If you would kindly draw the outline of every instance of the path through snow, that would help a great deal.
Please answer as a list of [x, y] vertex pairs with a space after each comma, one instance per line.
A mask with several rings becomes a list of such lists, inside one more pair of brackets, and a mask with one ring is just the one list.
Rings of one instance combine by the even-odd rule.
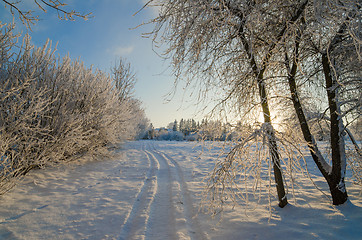
[[124, 225], [123, 225], [120, 239], [141, 239], [145, 236], [148, 239], [207, 239], [206, 235], [201, 229], [197, 219], [197, 215], [188, 191], [184, 178], [182, 170], [177, 162], [171, 157], [155, 148], [153, 142], [143, 142], [142, 150], [149, 162], [149, 169], [140, 191], [137, 195], [136, 199]]
[[[361, 189], [356, 186], [347, 185], [351, 202], [339, 207], [332, 206], [330, 200], [312, 186], [308, 179], [299, 177], [295, 201], [291, 200], [289, 205], [283, 209], [277, 208], [277, 201], [272, 203], [275, 207], [271, 220], [267, 210], [260, 208], [245, 212], [244, 207], [227, 208], [221, 221], [198, 211], [203, 189], [203, 179], [213, 166], [218, 157], [222, 147], [215, 144], [213, 149], [208, 148], [208, 143], [170, 142], [139, 141], [126, 143], [122, 148], [116, 151], [116, 158], [112, 160], [87, 161], [83, 160], [69, 165], [30, 172], [20, 184], [6, 194], [0, 197], [0, 239], [35, 239], [113, 239], [118, 240], [141, 239], [159, 240], [190, 239], [196, 240], [211, 239], [233, 240], [246, 239], [316, 239], [359, 239], [362, 234], [362, 204]], [[322, 187], [326, 185], [321, 177], [315, 175], [315, 182]], [[313, 174], [316, 172], [312, 166], [309, 173]]]

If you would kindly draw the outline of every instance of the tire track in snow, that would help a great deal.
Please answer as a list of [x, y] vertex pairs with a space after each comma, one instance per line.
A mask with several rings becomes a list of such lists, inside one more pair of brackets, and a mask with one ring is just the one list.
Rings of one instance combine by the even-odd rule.
[[157, 191], [154, 197], [154, 201], [152, 203], [149, 214], [149, 220], [146, 227], [146, 233], [145, 235], [146, 239], [166, 239], [170, 240], [175, 239], [179, 239], [176, 234], [175, 221], [175, 207], [172, 201], [172, 178], [170, 166], [166, 160], [155, 156], [154, 152], [150, 144], [148, 146], [148, 150], [145, 150], [149, 157], [153, 159], [159, 163], [159, 168], [157, 174]]
[[142, 186], [138, 194], [130, 212], [126, 218], [120, 234], [119, 240], [138, 239], [144, 239], [146, 228], [149, 218], [149, 214], [151, 205], [154, 199], [157, 189], [157, 173], [160, 167], [158, 160], [154, 158], [149, 156], [149, 154], [145, 151], [145, 147], [143, 143], [142, 150], [148, 160], [149, 166], [148, 171]]
[[[176, 160], [171, 157], [165, 153], [157, 150], [153, 143], [151, 152], [158, 157], [158, 161], [165, 161], [169, 168], [174, 179], [173, 188], [172, 188], [175, 192], [174, 197], [177, 200], [174, 200], [173, 204], [179, 204], [183, 215], [185, 219], [185, 222], [180, 221], [179, 225], [187, 229], [187, 233], [185, 232], [180, 232], [177, 239], [182, 239], [180, 238], [189, 239], [196, 239], [194, 240], [208, 239], [207, 235], [202, 231], [201, 226], [198, 221], [196, 217], [197, 213], [194, 208], [192, 202], [188, 188], [186, 183], [184, 179], [184, 175], [182, 169]], [[178, 202], [176, 195], [180, 195], [179, 196]]]
[[182, 170], [178, 163], [170, 156], [156, 149], [154, 142], [144, 142], [141, 150], [145, 155], [149, 163], [149, 169], [146, 177], [129, 214], [126, 219], [121, 231], [119, 240], [138, 239], [165, 239], [169, 240], [178, 239], [192, 239], [199, 240], [208, 239], [207, 235], [201, 229], [200, 225], [195, 216], [196, 212], [193, 207], [192, 202]]

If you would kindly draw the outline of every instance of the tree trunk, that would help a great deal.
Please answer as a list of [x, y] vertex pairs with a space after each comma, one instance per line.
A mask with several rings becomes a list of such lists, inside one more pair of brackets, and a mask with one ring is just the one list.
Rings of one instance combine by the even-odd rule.
[[294, 77], [289, 76], [288, 81], [292, 97], [293, 104], [298, 117], [304, 138], [307, 143], [310, 150], [312, 157], [318, 168], [326, 180], [329, 186], [334, 206], [335, 205], [343, 204], [347, 199], [347, 194], [344, 182], [344, 178], [341, 178], [341, 172], [337, 170], [337, 174], [335, 164], [332, 155], [332, 161], [334, 168], [331, 169], [327, 164], [324, 159], [320, 153], [318, 148], [309, 129], [303, 110], [298, 97], [296, 86]]
[[259, 96], [264, 118], [264, 123], [268, 125], [268, 141], [269, 149], [273, 164], [273, 168], [276, 185], [279, 203], [278, 205], [282, 208], [287, 205], [288, 201], [286, 196], [285, 191], [282, 174], [280, 163], [280, 158], [276, 141], [275, 134], [274, 130], [271, 123], [270, 113], [263, 75], [265, 68], [259, 71], [256, 61], [254, 57], [250, 52], [250, 48], [249, 44], [244, 35], [242, 27], [239, 30], [239, 36], [242, 42], [250, 60], [250, 64], [256, 79], [259, 92]]
[[[330, 72], [330, 68], [329, 61], [326, 55], [322, 58], [323, 70], [325, 75], [331, 118], [331, 137], [332, 159], [332, 169], [325, 160], [320, 152], [314, 139], [310, 131], [301, 103], [298, 94], [295, 78], [297, 68], [297, 64], [295, 60], [288, 74], [288, 82], [291, 94], [292, 102], [298, 118], [304, 138], [308, 145], [312, 157], [318, 168], [326, 180], [329, 186], [332, 198], [333, 204], [338, 205], [343, 204], [348, 198], [345, 186], [344, 179], [346, 164], [344, 148], [344, 142], [342, 134], [343, 128], [342, 119], [339, 118], [339, 111], [336, 98], [336, 92], [338, 87], [332, 85], [334, 84]], [[295, 53], [295, 58], [298, 59], [298, 51], [299, 43], [297, 38]], [[333, 125], [332, 122], [332, 116], [333, 118]]]
[[263, 69], [258, 69], [256, 61], [254, 57], [251, 53], [249, 44], [244, 34], [243, 30], [243, 26], [241, 24], [239, 31], [239, 36], [241, 40], [248, 55], [250, 61], [250, 65], [253, 71], [254, 75], [256, 79], [259, 92], [259, 96], [264, 118], [264, 123], [268, 125], [268, 141], [269, 149], [271, 157], [273, 164], [273, 168], [279, 202], [278, 206], [282, 208], [288, 204], [287, 198], [285, 192], [281, 168], [280, 163], [280, 158], [276, 141], [275, 134], [274, 130], [271, 123], [270, 112], [268, 102], [263, 74], [265, 70], [265, 66]]
[[348, 198], [345, 186], [344, 180], [346, 168], [346, 163], [345, 148], [343, 136], [343, 124], [340, 111], [338, 104], [338, 98], [337, 94], [339, 87], [339, 85], [336, 80], [332, 77], [330, 63], [327, 53], [322, 54], [322, 61], [323, 71], [325, 79], [330, 115], [330, 120], [331, 124], [330, 129], [330, 141], [332, 152], [332, 169], [328, 183], [330, 188], [333, 200], [333, 205], [338, 205], [342, 204], [347, 201]]
[[[297, 115], [304, 139], [306, 141], [312, 157], [318, 168], [326, 180], [328, 181], [329, 177], [329, 173], [331, 172], [331, 168], [325, 160], [320, 152], [311, 132], [301, 104], [297, 88], [296, 83], [295, 77], [297, 68], [297, 64], [298, 63], [294, 62], [288, 74], [288, 82], [290, 90], [292, 100], [295, 111]], [[296, 59], [298, 55], [298, 47], [299, 45], [297, 41], [296, 48]]]
[[[321, 58], [326, 87], [330, 116], [330, 141], [332, 152], [332, 169], [328, 181], [334, 205], [340, 205], [347, 201], [348, 197], [344, 181], [346, 169], [346, 164], [345, 145], [343, 135], [344, 130], [343, 121], [341, 117], [341, 111], [338, 100], [338, 92], [340, 85], [337, 81], [337, 76], [332, 76], [332, 64], [330, 60], [330, 56], [334, 48], [343, 42], [344, 38], [344, 34], [347, 30], [347, 21], [356, 17], [356, 12], [351, 11], [335, 35], [323, 54]], [[358, 5], [358, 10], [360, 9], [360, 5]]]
[[268, 104], [264, 81], [260, 75], [258, 81], [259, 95], [261, 100], [261, 104], [264, 118], [264, 123], [268, 124], [267, 128], [268, 140], [269, 150], [273, 164], [274, 175], [277, 191], [279, 203], [278, 205], [282, 208], [288, 204], [287, 198], [285, 192], [282, 173], [280, 163], [280, 158], [276, 141], [275, 134], [274, 130], [271, 123], [270, 112]]
[[[265, 88], [265, 84], [263, 74], [267, 67], [273, 51], [278, 43], [282, 38], [284, 34], [287, 29], [287, 24], [285, 25], [276, 37], [277, 40], [272, 44], [269, 47], [263, 60], [259, 68], [255, 58], [252, 53], [252, 49], [249, 44], [248, 40], [246, 38], [244, 30], [244, 24], [245, 22], [243, 12], [231, 6], [230, 2], [225, 2], [226, 6], [240, 19], [240, 25], [238, 31], [238, 35], [245, 49], [247, 55], [250, 61], [250, 66], [257, 81], [259, 91], [259, 95], [261, 100], [261, 105], [263, 112], [264, 119], [264, 123], [268, 124], [270, 128], [268, 134], [268, 139], [271, 157], [272, 157], [274, 173], [278, 195], [279, 201], [279, 206], [284, 207], [287, 203], [287, 199], [285, 193], [282, 174], [280, 164], [280, 157], [278, 151], [274, 130], [271, 123], [269, 106], [268, 105], [267, 96]], [[303, 13], [308, 3], [308, 0], [304, 0], [298, 8], [294, 15], [290, 19], [289, 23], [293, 23], [298, 20]]]

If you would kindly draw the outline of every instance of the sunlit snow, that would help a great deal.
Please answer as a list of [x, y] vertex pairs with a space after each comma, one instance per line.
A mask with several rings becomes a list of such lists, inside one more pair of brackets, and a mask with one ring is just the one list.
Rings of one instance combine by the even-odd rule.
[[[152, 141], [138, 141], [128, 143], [117, 150], [115, 159], [100, 159], [96, 161], [80, 161], [67, 166], [35, 171], [28, 174], [25, 179], [8, 193], [0, 197], [0, 239], [224, 239], [359, 239], [362, 235], [362, 199], [358, 187], [347, 185], [350, 201], [339, 207], [333, 206], [329, 198], [315, 188], [307, 178], [297, 179], [299, 186], [295, 194], [295, 201], [289, 196], [289, 205], [283, 209], [277, 208], [277, 201], [273, 202], [273, 210], [271, 218], [268, 209], [260, 208], [246, 212], [244, 207], [226, 208], [222, 218], [217, 217], [213, 219], [208, 215], [200, 210], [203, 187], [203, 179], [213, 167], [219, 155], [220, 147], [208, 148], [208, 143]], [[327, 191], [323, 178], [313, 174], [317, 172], [311, 163], [310, 171], [316, 183]]]

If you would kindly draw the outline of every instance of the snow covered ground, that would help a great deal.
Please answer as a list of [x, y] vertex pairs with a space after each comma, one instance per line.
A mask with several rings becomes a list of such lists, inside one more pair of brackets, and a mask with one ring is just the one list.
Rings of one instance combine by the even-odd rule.
[[[338, 207], [332, 206], [329, 199], [313, 187], [308, 179], [298, 179], [299, 191], [296, 195], [296, 202], [291, 200], [289, 205], [283, 209], [275, 207], [271, 218], [267, 209], [258, 208], [253, 211], [247, 211], [242, 207], [226, 210], [222, 219], [213, 219], [208, 215], [199, 211], [203, 187], [203, 179], [214, 165], [221, 149], [217, 147], [210, 150], [200, 143], [139, 141], [128, 143], [118, 150], [116, 158], [111, 160], [80, 162], [65, 166], [34, 171], [28, 174], [24, 180], [11, 191], [0, 198], [0, 239], [161, 239], [313, 239], [362, 239], [362, 202], [361, 189], [347, 184], [350, 202]], [[315, 177], [316, 183], [324, 183], [320, 177]]]

